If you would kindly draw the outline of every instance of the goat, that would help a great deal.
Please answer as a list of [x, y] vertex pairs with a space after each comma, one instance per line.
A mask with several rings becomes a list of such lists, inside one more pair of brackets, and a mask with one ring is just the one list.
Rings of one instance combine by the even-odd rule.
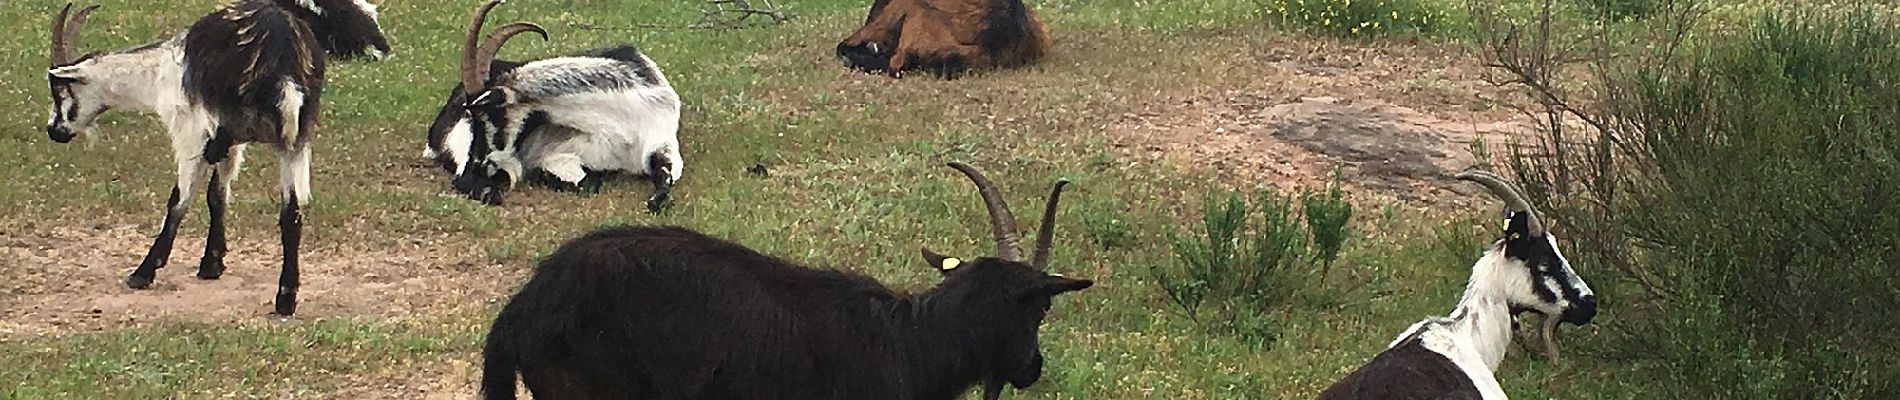
[[678, 227], [616, 227], [599, 230], [568, 242], [549, 255], [494, 320], [483, 351], [482, 393], [487, 400], [514, 399], [516, 372], [537, 399], [865, 399], [944, 400], [957, 398], [980, 380], [986, 400], [998, 399], [1005, 383], [1023, 389], [1040, 379], [1042, 359], [1037, 331], [1055, 295], [1091, 287], [1092, 281], [1045, 273], [1057, 201], [1066, 180], [1058, 180], [1048, 197], [1032, 258], [1026, 260], [1017, 252], [1014, 220], [994, 186], [976, 168], [953, 162], [977, 187], [990, 213], [998, 256], [963, 260], [922, 249], [923, 260], [944, 276], [936, 287], [914, 294], [894, 291], [865, 275], [810, 267], [766, 255], [737, 244]]
[[1414, 399], [1418, 398], [1507, 399], [1493, 373], [1508, 349], [1513, 327], [1513, 315], [1527, 310], [1559, 318], [1546, 318], [1546, 337], [1553, 333], [1558, 320], [1578, 325], [1588, 324], [1597, 313], [1595, 296], [1557, 249], [1555, 236], [1549, 233], [1519, 191], [1496, 175], [1474, 169], [1458, 174], [1457, 178], [1482, 184], [1507, 204], [1506, 235], [1494, 242], [1474, 265], [1468, 285], [1457, 307], [1446, 317], [1433, 317], [1413, 324], [1388, 345], [1388, 349], [1320, 394], [1319, 399]]
[[248, 143], [264, 143], [280, 150], [282, 205], [279, 218], [283, 259], [274, 312], [283, 316], [295, 313], [299, 283], [298, 254], [301, 238], [302, 208], [309, 200], [310, 145], [318, 115], [327, 57], [380, 57], [390, 49], [378, 23], [375, 6], [360, 0], [242, 0], [220, 8], [196, 21], [187, 31], [157, 42], [120, 51], [74, 57], [74, 46], [87, 15], [98, 6], [87, 6], [69, 18], [70, 3], [53, 19], [51, 61], [48, 77], [53, 101], [46, 129], [51, 139], [62, 144], [87, 131], [98, 116], [111, 106], [157, 113], [170, 134], [177, 175], [160, 230], [145, 258], [126, 280], [126, 286], [139, 290], [152, 284], [156, 270], [167, 265], [177, 230], [198, 181], [211, 169], [206, 199], [210, 229], [197, 277], [216, 280], [224, 272], [224, 216], [230, 188]]
[[[426, 154], [455, 175], [452, 188], [470, 198], [498, 206], [504, 191], [531, 170], [549, 175], [561, 186], [579, 189], [587, 179], [622, 171], [648, 177], [655, 188], [645, 205], [655, 213], [664, 206], [684, 167], [677, 136], [681, 101], [655, 63], [630, 45], [610, 48], [584, 55], [543, 59], [518, 64], [493, 61], [496, 53], [508, 39], [518, 34], [532, 32], [548, 38], [544, 28], [524, 21], [505, 25], [478, 42], [487, 14], [503, 1], [493, 0], [478, 6], [464, 38], [459, 92], [468, 100], [459, 103], [460, 110], [448, 111], [457, 118], [438, 139], [433, 132]], [[449, 103], [456, 103], [456, 92], [451, 93]], [[447, 118], [438, 114], [438, 126]]]
[[945, 77], [955, 77], [970, 69], [1021, 66], [1043, 57], [1051, 44], [1044, 26], [1022, 0], [875, 0], [862, 26], [838, 44], [836, 52], [848, 68], [874, 73], [887, 73], [895, 77], [908, 70], [923, 70]]

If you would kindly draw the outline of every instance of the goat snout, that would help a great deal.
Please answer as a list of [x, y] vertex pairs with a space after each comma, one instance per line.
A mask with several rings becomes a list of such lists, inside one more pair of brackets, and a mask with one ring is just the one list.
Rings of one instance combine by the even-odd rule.
[[46, 130], [50, 139], [58, 143], [69, 143], [76, 135], [73, 131], [66, 127], [55, 124], [46, 125]]
[[863, 71], [875, 73], [885, 71], [889, 66], [889, 61], [892, 55], [890, 47], [873, 41], [857, 43], [842, 42], [838, 45], [837, 54], [845, 63], [847, 67]]
[[1565, 310], [1562, 315], [1562, 321], [1577, 325], [1582, 325], [1589, 324], [1597, 313], [1597, 302], [1594, 295], [1585, 295], [1569, 308]]

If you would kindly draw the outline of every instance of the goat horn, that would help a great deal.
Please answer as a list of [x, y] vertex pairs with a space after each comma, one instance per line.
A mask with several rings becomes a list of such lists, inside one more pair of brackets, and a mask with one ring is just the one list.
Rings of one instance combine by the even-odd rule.
[[[521, 33], [532, 32], [539, 34], [543, 40], [548, 40], [549, 36], [546, 30], [537, 24], [526, 22], [515, 22], [499, 27], [487, 36], [476, 54], [476, 77], [486, 80], [492, 62], [500, 49], [510, 38]], [[469, 92], [472, 96], [475, 92]]]
[[984, 201], [990, 215], [992, 230], [995, 237], [998, 257], [1008, 260], [1021, 262], [1023, 260], [1016, 246], [1017, 239], [1016, 235], [1017, 229], [1012, 216], [1004, 200], [992, 183], [979, 171], [973, 167], [960, 162], [952, 161], [947, 165], [965, 174], [977, 187], [979, 193]]
[[491, 0], [478, 7], [472, 17], [462, 42], [461, 73], [461, 82], [463, 89], [471, 98], [483, 88], [488, 68], [487, 62], [477, 62], [478, 40], [481, 34], [487, 14], [494, 8], [504, 2], [500, 0]]
[[1071, 182], [1066, 179], [1059, 179], [1054, 185], [1048, 197], [1038, 230], [1032, 258], [1032, 265], [1039, 270], [1047, 269], [1047, 259], [1050, 251], [1058, 203], [1063, 187]]
[[75, 14], [70, 13], [72, 4], [68, 2], [53, 20], [50, 32], [51, 46], [50, 67], [57, 67], [72, 62], [74, 58], [75, 48], [75, 42], [89, 14], [100, 6], [95, 4], [84, 7]]
[[1546, 232], [1545, 228], [1533, 209], [1520, 191], [1500, 177], [1490, 172], [1481, 170], [1469, 170], [1458, 174], [1455, 178], [1478, 183], [1486, 187], [1496, 196], [1505, 201], [1507, 207], [1512, 210], [1526, 213], [1528, 234], [1535, 236], [1543, 236]]

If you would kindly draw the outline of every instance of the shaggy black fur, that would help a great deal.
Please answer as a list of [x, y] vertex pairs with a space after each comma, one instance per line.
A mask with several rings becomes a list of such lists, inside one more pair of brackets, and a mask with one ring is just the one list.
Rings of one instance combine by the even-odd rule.
[[[943, 282], [919, 294], [896, 292], [860, 274], [811, 268], [755, 252], [743, 246], [677, 227], [612, 227], [569, 241], [542, 261], [533, 276], [497, 316], [485, 344], [482, 389], [486, 400], [514, 399], [517, 372], [537, 399], [878, 399], [945, 400], [958, 397], [979, 381], [1025, 387], [1039, 379], [1041, 363], [1037, 331], [1054, 295], [1089, 287], [1093, 282], [1044, 274], [1022, 263], [980, 257], [943, 272]], [[943, 257], [925, 251], [925, 262], [943, 266]]]
[[[317, 105], [324, 79], [326, 57], [307, 21], [273, 2], [254, 0], [237, 2], [203, 17], [193, 24], [186, 36], [184, 85], [189, 99], [213, 112], [220, 124], [212, 140], [230, 143], [267, 143], [299, 149], [309, 141], [318, 113]], [[305, 95], [297, 124], [303, 128], [295, 138], [283, 138], [278, 105], [285, 96], [281, 85], [286, 82], [296, 85]]]
[[294, 0], [276, 0], [278, 6], [296, 13], [299, 18], [311, 23], [311, 29], [321, 47], [333, 58], [356, 58], [369, 55], [371, 49], [387, 54], [391, 52], [390, 46], [378, 23], [367, 10], [359, 9], [353, 0], [314, 0], [314, 4], [324, 10], [320, 15], [298, 6]]
[[1327, 389], [1317, 397], [1321, 400], [1480, 400], [1481, 396], [1469, 377], [1449, 359], [1426, 348], [1416, 335], [1379, 354], [1365, 365]]

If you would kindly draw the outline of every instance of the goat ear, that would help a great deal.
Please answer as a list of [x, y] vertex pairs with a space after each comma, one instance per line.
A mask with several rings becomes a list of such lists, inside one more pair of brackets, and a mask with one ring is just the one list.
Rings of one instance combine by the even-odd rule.
[[1044, 292], [1051, 296], [1074, 291], [1086, 289], [1093, 286], [1092, 280], [1070, 278], [1060, 275], [1051, 275], [1046, 278], [1042, 286]]
[[78, 81], [83, 79], [76, 65], [71, 65], [50, 69], [47, 71], [48, 75], [54, 78]]
[[473, 99], [467, 102], [465, 108], [492, 107], [514, 103], [513, 94], [507, 90], [499, 88], [492, 88], [483, 91]]
[[1513, 240], [1521, 238], [1528, 232], [1528, 213], [1507, 211], [1505, 222], [1506, 227], [1505, 231], [1505, 235], [1507, 239]]
[[922, 248], [921, 253], [925, 262], [930, 265], [941, 273], [947, 274], [959, 267], [963, 265], [963, 261], [960, 259], [939, 254], [932, 251], [927, 248]]

